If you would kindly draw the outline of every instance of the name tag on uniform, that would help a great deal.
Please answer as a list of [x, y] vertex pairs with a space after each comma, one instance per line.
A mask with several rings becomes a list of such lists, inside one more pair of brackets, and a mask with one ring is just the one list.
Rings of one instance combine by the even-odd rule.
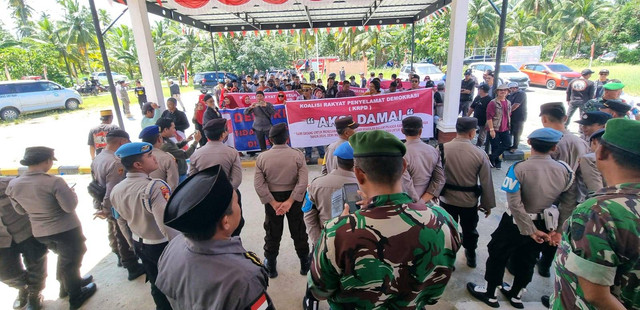
[[514, 193], [520, 190], [520, 184], [515, 174], [515, 173], [514, 169], [515, 165], [512, 165], [509, 169], [503, 182], [501, 189], [509, 193]]

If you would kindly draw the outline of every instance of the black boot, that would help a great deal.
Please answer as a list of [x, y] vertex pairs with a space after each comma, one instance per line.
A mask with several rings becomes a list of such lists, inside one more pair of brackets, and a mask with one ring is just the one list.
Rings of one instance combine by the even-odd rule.
[[74, 310], [77, 309], [96, 292], [97, 288], [95, 284], [96, 283], [90, 283], [85, 286], [81, 287], [80, 292], [70, 297], [69, 301], [70, 305], [70, 310]]
[[300, 274], [303, 275], [307, 275], [308, 271], [309, 273], [310, 264], [310, 260], [308, 255], [305, 256], [300, 258], [300, 266], [301, 264], [300, 270]]
[[117, 253], [115, 253], [117, 257], [117, 267], [123, 267], [123, 266], [120, 255]]
[[145, 271], [142, 265], [143, 264], [136, 263], [135, 265], [127, 267], [128, 273], [128, 280], [130, 281], [134, 280], [144, 274], [145, 274]]
[[548, 278], [550, 277], [550, 266], [545, 265], [542, 259], [539, 259], [537, 263], [538, 271], [539, 275], [543, 277]]
[[27, 305], [26, 310], [38, 310], [42, 309], [43, 296], [38, 292], [30, 292], [28, 296], [28, 301]]
[[308, 287], [302, 303], [303, 309], [304, 310], [318, 310], [319, 308], [319, 302], [312, 294], [309, 290], [309, 288]]
[[28, 292], [26, 287], [24, 287], [19, 289], [19, 293], [15, 300], [13, 304], [13, 309], [20, 309], [24, 307], [27, 303]]
[[[88, 275], [81, 278], [80, 286], [82, 287], [92, 283], [93, 279], [93, 277], [92, 275]], [[61, 286], [60, 284], [59, 298], [66, 298], [68, 295], [68, 293], [62, 282], [60, 282]]]
[[500, 290], [509, 301], [511, 305], [515, 308], [520, 309], [524, 309], [524, 307], [523, 303], [521, 299], [522, 295], [526, 290], [523, 288], [515, 287], [514, 285], [513, 289], [509, 284], [505, 283], [503, 283], [501, 288], [500, 289]]
[[269, 259], [265, 258], [264, 263], [265, 267], [266, 266], [269, 276], [269, 278], [276, 278], [278, 275], [277, 269], [276, 268], [277, 264], [277, 260], [275, 259]]
[[548, 309], [550, 308], [550, 296], [546, 295], [545, 295], [541, 297], [541, 301], [544, 307]]
[[468, 266], [471, 268], [476, 268], [476, 254], [474, 250], [471, 250], [465, 249], [465, 254], [467, 262], [467, 266]]

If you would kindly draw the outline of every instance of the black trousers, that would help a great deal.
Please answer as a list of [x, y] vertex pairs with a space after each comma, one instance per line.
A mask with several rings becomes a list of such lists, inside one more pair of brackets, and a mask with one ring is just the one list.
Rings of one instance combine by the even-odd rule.
[[492, 148], [490, 158], [497, 168], [501, 168], [501, 161], [499, 157], [511, 146], [511, 138], [508, 130], [503, 132], [495, 132], [495, 138], [488, 137]]
[[[485, 277], [488, 287], [494, 287], [502, 284], [506, 265], [508, 260], [511, 259], [514, 267], [514, 281], [512, 287], [516, 289], [524, 288], [531, 282], [537, 258], [542, 248], [543, 244], [538, 244], [529, 236], [521, 235], [511, 216], [504, 213], [498, 226], [491, 236], [492, 238], [488, 245], [489, 258], [487, 260]], [[533, 221], [537, 229], [548, 233], [542, 220]]]
[[44, 287], [47, 274], [46, 264], [48, 251], [46, 246], [39, 242], [33, 237], [31, 237], [19, 243], [12, 242], [9, 248], [0, 248], [0, 281], [11, 287], [20, 289], [26, 286], [30, 292], [40, 292]]
[[158, 275], [158, 262], [161, 255], [168, 242], [163, 242], [165, 243], [151, 245], [140, 242], [140, 240], [133, 240], [134, 248], [136, 253], [140, 258], [146, 273], [147, 279], [150, 283], [151, 287], [151, 294], [157, 309], [161, 310], [172, 309], [172, 308], [166, 296], [154, 285]]
[[50, 250], [59, 255], [58, 256], [56, 278], [67, 292], [71, 299], [80, 294], [81, 284], [81, 278], [80, 269], [83, 257], [87, 249], [85, 245], [85, 239], [81, 227], [78, 227], [71, 230], [57, 234], [48, 236], [39, 237], [35, 238]]
[[121, 230], [117, 222], [112, 216], [107, 219], [108, 225], [108, 234], [109, 244], [112, 250], [112, 252], [118, 254], [121, 260], [122, 265], [126, 268], [133, 266], [138, 263], [138, 258], [131, 248], [125, 236]]
[[554, 261], [555, 255], [557, 251], [557, 247], [556, 246], [552, 246], [546, 243], [545, 243], [542, 248], [542, 254], [539, 261], [540, 266], [538, 267], [542, 268], [549, 269]]
[[510, 148], [513, 149], [518, 149], [520, 141], [521, 136], [523, 131], [524, 123], [524, 121], [512, 121], [511, 124], [511, 134], [513, 137], [513, 141]]
[[462, 244], [465, 249], [475, 251], [479, 238], [479, 234], [476, 228], [479, 221], [478, 211], [477, 207], [468, 208], [455, 206], [440, 202], [440, 206], [443, 207], [462, 228]]
[[[287, 218], [289, 230], [294, 243], [294, 247], [299, 258], [306, 258], [309, 254], [308, 236], [306, 232], [306, 227], [303, 218], [303, 213], [301, 209], [302, 202], [295, 201], [287, 214], [280, 216], [276, 215], [275, 211], [270, 204], [265, 204], [265, 217], [264, 228], [266, 233], [265, 237], [264, 254], [267, 259], [274, 260], [278, 256], [280, 243], [283, 231], [284, 217]], [[280, 203], [286, 200], [291, 196], [291, 191], [285, 192], [272, 192], [274, 199]]]
[[253, 129], [259, 144], [260, 148], [261, 151], [265, 151], [267, 150], [266, 141], [265, 139], [268, 137], [269, 131], [264, 131]]

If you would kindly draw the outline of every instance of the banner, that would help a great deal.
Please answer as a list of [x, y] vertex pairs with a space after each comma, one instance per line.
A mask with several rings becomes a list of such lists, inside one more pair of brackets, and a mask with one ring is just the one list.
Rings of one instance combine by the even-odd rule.
[[416, 90], [370, 96], [293, 101], [286, 104], [286, 115], [288, 119], [291, 145], [295, 147], [303, 147], [323, 145], [327, 145], [338, 139], [334, 123], [338, 117], [351, 116], [360, 124], [358, 131], [381, 129], [391, 133], [402, 139], [405, 136], [401, 133], [402, 119], [408, 116], [417, 116], [423, 119], [423, 127], [422, 138], [433, 138], [433, 89], [420, 89]]
[[362, 95], [368, 90], [367, 88], [351, 87], [350, 86], [350, 90], [354, 91], [354, 93], [358, 96]]
[[[231, 133], [225, 144], [235, 147], [239, 151], [259, 151], [260, 147], [253, 130], [253, 115], [245, 115], [244, 112], [247, 108], [238, 108], [236, 109], [220, 109], [222, 116], [230, 121], [227, 124], [229, 133]], [[274, 105], [275, 110], [276, 112], [272, 119], [272, 124], [287, 122], [286, 113], [284, 105]], [[268, 141], [266, 145], [270, 145]]]
[[[248, 107], [242, 100], [245, 96], [249, 96], [252, 103], [256, 101], [255, 97], [255, 93], [233, 93], [225, 92], [225, 96], [230, 95], [235, 101], [239, 107]], [[278, 92], [264, 92], [265, 101], [275, 104], [277, 98]], [[287, 101], [292, 101], [297, 100], [299, 94], [295, 91], [284, 91]]]

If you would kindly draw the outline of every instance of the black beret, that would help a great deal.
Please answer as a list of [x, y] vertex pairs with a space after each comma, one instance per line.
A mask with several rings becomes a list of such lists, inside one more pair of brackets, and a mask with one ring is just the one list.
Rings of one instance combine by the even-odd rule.
[[352, 116], [348, 116], [346, 117], [340, 118], [335, 121], [335, 126], [337, 130], [344, 129], [348, 127], [354, 129], [358, 128], [359, 124], [355, 122], [354, 121]]
[[566, 117], [566, 111], [563, 103], [561, 102], [551, 102], [543, 104], [540, 107], [540, 116], [545, 115], [550, 115], [555, 117], [559, 119], [562, 119], [565, 115]]
[[286, 123], [279, 123], [274, 125], [273, 125], [269, 132], [269, 137], [274, 137], [279, 136], [286, 133], [287, 131]]
[[234, 189], [220, 165], [216, 165], [197, 173], [189, 177], [178, 186], [171, 196], [167, 204], [164, 215], [164, 222], [168, 226], [184, 233], [197, 233], [205, 231], [218, 223], [228, 208], [231, 202]]
[[111, 130], [111, 131], [107, 133], [106, 138], [110, 138], [117, 137], [123, 138], [130, 139], [130, 138], [129, 134], [125, 131], [120, 129], [114, 129], [116, 130]]
[[29, 166], [38, 164], [45, 161], [49, 159], [57, 160], [54, 155], [54, 149], [42, 146], [37, 146], [35, 147], [29, 147], [25, 149], [25, 153], [23, 159], [19, 161], [21, 165]]
[[210, 120], [204, 125], [203, 130], [220, 130], [225, 128], [227, 123], [227, 119], [225, 118], [218, 118]]
[[600, 106], [598, 107], [603, 108], [608, 108], [618, 113], [623, 114], [627, 113], [631, 108], [632, 107], [621, 100], [617, 99], [611, 99], [609, 100], [604, 100]]
[[602, 124], [606, 124], [606, 123], [610, 118], [611, 120], [611, 115], [607, 113], [600, 111], [589, 111], [582, 115], [580, 120], [579, 120], [575, 122], [583, 125]]
[[414, 116], [410, 116], [405, 118], [402, 120], [402, 128], [405, 129], [419, 129], [423, 128], [423, 121], [420, 117]]
[[461, 117], [457, 119], [456, 124], [456, 131], [461, 133], [466, 132], [477, 129], [478, 124], [478, 120], [476, 118], [472, 117]]

